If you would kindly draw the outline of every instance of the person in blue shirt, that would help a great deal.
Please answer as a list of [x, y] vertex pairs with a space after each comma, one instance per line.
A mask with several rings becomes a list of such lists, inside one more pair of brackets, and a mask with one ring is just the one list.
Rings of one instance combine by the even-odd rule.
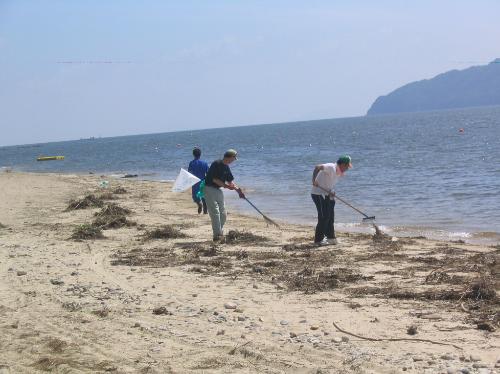
[[209, 167], [208, 166], [207, 162], [200, 159], [201, 155], [201, 148], [195, 147], [193, 151], [194, 160], [189, 163], [188, 172], [198, 177], [201, 181], [196, 184], [192, 186], [192, 197], [193, 201], [197, 204], [198, 208], [198, 215], [203, 211], [204, 214], [207, 214], [207, 207], [206, 202], [204, 198], [199, 198], [197, 195], [200, 187], [200, 183], [204, 180]]

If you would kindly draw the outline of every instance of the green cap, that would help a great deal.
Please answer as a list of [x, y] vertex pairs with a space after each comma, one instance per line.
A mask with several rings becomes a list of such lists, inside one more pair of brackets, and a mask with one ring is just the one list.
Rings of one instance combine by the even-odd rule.
[[224, 154], [224, 158], [236, 157], [237, 155], [237, 151], [233, 149], [228, 149]]
[[350, 169], [352, 166], [351, 157], [348, 155], [342, 155], [342, 157], [341, 155], [337, 161], [338, 164], [347, 164]]

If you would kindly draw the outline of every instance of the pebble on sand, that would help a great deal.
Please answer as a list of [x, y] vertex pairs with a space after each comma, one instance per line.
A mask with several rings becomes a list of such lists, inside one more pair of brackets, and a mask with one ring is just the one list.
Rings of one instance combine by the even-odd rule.
[[154, 310], [153, 311], [153, 314], [158, 315], [173, 315], [173, 313], [167, 310], [167, 308], [163, 306], [152, 309]]
[[232, 302], [226, 302], [224, 305], [225, 309], [235, 309], [237, 308], [237, 304], [236, 304]]
[[473, 364], [472, 367], [475, 368], [487, 368], [488, 366], [488, 365], [484, 363], [477, 362]]

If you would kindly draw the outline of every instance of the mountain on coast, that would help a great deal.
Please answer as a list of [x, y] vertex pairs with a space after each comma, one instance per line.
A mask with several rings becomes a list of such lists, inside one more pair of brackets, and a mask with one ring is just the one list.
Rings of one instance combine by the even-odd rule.
[[394, 113], [426, 111], [481, 106], [500, 105], [500, 57], [487, 65], [475, 66], [462, 70], [453, 70], [440, 74], [433, 78], [414, 82], [405, 85], [384, 96], [379, 96], [368, 110], [367, 115], [387, 114]]

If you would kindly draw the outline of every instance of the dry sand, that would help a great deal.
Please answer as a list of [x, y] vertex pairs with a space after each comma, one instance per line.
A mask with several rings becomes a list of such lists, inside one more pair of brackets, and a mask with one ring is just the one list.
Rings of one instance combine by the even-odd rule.
[[[28, 373], [50, 371], [61, 373], [98, 372], [135, 373], [401, 373], [495, 372], [500, 365], [499, 312], [498, 296], [500, 248], [412, 238], [373, 237], [369, 235], [339, 234], [340, 245], [317, 248], [311, 246], [313, 227], [283, 224], [281, 229], [267, 226], [261, 218], [240, 215], [230, 210], [226, 231], [228, 243], [213, 246], [208, 215], [198, 215], [188, 193], [174, 194], [167, 183], [111, 179], [108, 189], [99, 189], [100, 176], [13, 173], [0, 173], [0, 373]], [[71, 199], [80, 199], [91, 193], [98, 197], [108, 191], [107, 201], [131, 211], [122, 216], [115, 206], [104, 206], [99, 225], [114, 227], [102, 231], [103, 239], [70, 239], [79, 229], [89, 229], [101, 208], [66, 210]], [[186, 237], [148, 239], [157, 228], [156, 236], [182, 234]], [[77, 201], [72, 205], [82, 209], [86, 202]], [[340, 332], [333, 323], [342, 329], [359, 337]], [[122, 186], [126, 193], [112, 193]], [[106, 221], [106, 213], [117, 213]]]

